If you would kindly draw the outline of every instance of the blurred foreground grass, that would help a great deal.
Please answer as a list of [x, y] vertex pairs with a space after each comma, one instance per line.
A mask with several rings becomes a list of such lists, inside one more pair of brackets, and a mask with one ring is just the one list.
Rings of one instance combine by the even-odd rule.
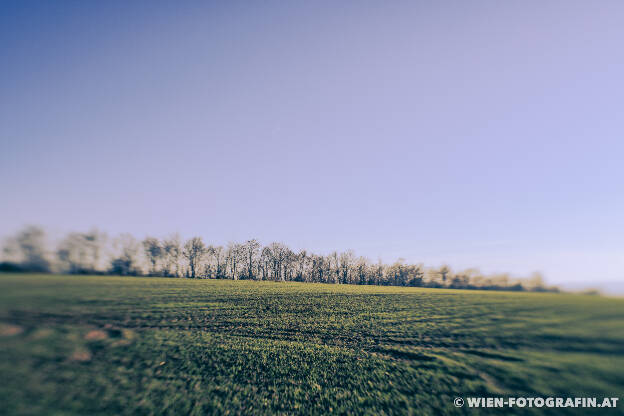
[[261, 282], [83, 276], [20, 275], [0, 274], [0, 414], [62, 415], [131, 414], [478, 414], [590, 414], [622, 414], [624, 402], [615, 409], [456, 409], [452, 398], [471, 396], [505, 396], [620, 397], [624, 386], [624, 300], [576, 295], [470, 291], [435, 289]]

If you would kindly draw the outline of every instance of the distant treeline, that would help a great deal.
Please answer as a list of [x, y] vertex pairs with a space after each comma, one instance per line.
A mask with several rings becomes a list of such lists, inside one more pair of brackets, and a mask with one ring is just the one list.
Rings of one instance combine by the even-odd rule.
[[0, 264], [0, 271], [83, 274], [100, 274], [208, 279], [238, 279], [372, 285], [527, 291], [558, 291], [557, 287], [545, 287], [541, 274], [536, 273], [527, 279], [515, 279], [506, 274], [484, 275], [473, 269], [453, 273], [450, 267], [427, 268], [420, 264], [408, 264], [401, 260], [388, 264], [370, 261], [366, 258], [354, 255], [353, 251], [333, 252], [327, 255], [312, 254], [304, 250], [295, 252], [282, 243], [273, 243], [263, 246], [255, 239], [240, 243], [230, 243], [225, 247], [205, 244], [199, 236], [183, 242], [177, 235], [164, 239], [149, 237], [140, 242], [128, 234], [110, 240], [105, 233], [94, 230], [83, 233], [73, 232], [64, 237], [52, 251], [48, 249], [45, 232], [40, 227], [28, 226], [6, 241], [3, 252], [5, 259]]

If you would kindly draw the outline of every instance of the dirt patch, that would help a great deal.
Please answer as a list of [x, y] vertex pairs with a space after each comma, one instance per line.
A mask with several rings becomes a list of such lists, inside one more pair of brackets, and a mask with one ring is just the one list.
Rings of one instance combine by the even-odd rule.
[[70, 357], [70, 360], [80, 362], [87, 362], [91, 360], [92, 358], [92, 353], [87, 350], [83, 349], [79, 349], [79, 350], [74, 351]]
[[0, 336], [14, 336], [22, 333], [24, 330], [21, 326], [9, 324], [0, 324]]
[[90, 330], [84, 337], [85, 340], [93, 341], [100, 340], [104, 340], [109, 338], [108, 334], [106, 331], [98, 330]]
[[109, 329], [109, 334], [113, 338], [119, 338], [111, 344], [113, 347], [130, 345], [132, 341], [135, 337], [134, 331], [127, 329], [122, 329], [117, 331], [115, 334], [111, 334]]

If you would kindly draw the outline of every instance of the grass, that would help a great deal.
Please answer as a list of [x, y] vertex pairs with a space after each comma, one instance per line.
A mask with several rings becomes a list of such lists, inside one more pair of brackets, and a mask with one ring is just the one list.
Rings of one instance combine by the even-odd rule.
[[[471, 291], [459, 290], [237, 281], [4, 274], [0, 278], [0, 413], [29, 415], [170, 414], [426, 414], [485, 414], [488, 409], [455, 408], [452, 398], [469, 396], [618, 397], [624, 386], [624, 300], [576, 295]], [[616, 409], [550, 409], [550, 414], [622, 414], [623, 403]], [[544, 414], [548, 409], [489, 409], [489, 414]]]

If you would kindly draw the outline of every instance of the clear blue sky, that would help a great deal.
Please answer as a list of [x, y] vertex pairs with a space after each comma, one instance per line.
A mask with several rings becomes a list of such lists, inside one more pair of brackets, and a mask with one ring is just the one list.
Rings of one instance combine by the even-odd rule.
[[357, 1], [161, 2], [3, 1], [0, 6], [0, 211], [0, 236], [11, 234], [25, 224], [36, 223], [55, 233], [98, 227], [110, 233], [163, 236], [178, 230], [185, 238], [196, 234], [215, 244], [255, 237], [266, 243], [274, 240], [318, 252], [349, 248], [374, 260], [403, 258], [435, 266], [445, 261], [455, 268], [477, 266], [486, 271], [509, 271], [519, 276], [540, 269], [551, 283], [624, 283], [624, 1]]

